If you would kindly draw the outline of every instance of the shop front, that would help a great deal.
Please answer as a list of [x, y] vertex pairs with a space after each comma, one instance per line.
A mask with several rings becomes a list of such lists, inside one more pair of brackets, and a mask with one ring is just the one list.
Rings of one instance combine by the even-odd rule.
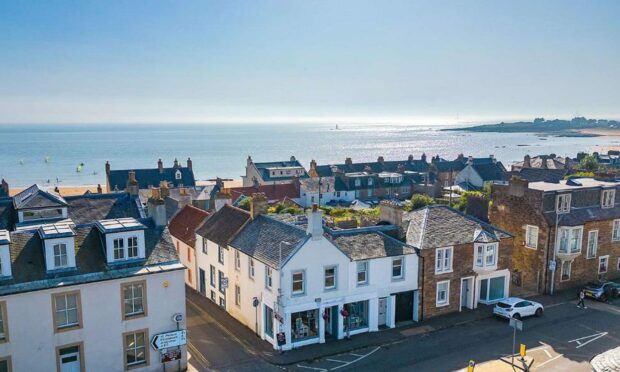
[[477, 302], [484, 304], [493, 304], [509, 296], [509, 292], [510, 274], [508, 270], [501, 270], [485, 275], [479, 275], [477, 278]]

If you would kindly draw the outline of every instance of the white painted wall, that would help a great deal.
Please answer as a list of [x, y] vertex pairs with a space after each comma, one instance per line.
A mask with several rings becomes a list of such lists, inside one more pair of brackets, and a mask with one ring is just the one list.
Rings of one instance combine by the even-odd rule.
[[0, 257], [1, 269], [0, 276], [5, 277], [9, 277], [12, 275], [11, 262], [9, 245], [0, 245]]
[[[337, 201], [341, 200], [349, 202], [353, 201], [355, 198], [355, 194], [352, 190], [351, 192], [345, 191], [335, 192], [337, 191], [323, 192], [320, 199], [320, 205], [326, 205], [332, 201]], [[319, 192], [308, 192], [301, 188], [300, 191], [300, 202], [302, 206], [306, 207], [310, 207], [315, 203], [319, 203]], [[337, 196], [339, 192], [340, 196]]]
[[[122, 371], [124, 367], [123, 332], [149, 328], [149, 341], [155, 334], [176, 330], [176, 325], [170, 318], [176, 313], [181, 313], [185, 316], [185, 292], [182, 269], [116, 280], [105, 281], [62, 288], [4, 296], [0, 297], [0, 301], [6, 301], [10, 342], [0, 344], [0, 357], [11, 356], [14, 371], [56, 371], [56, 347], [77, 342], [84, 342], [85, 371]], [[83, 328], [57, 333], [53, 333], [52, 294], [75, 290], [80, 289], [83, 320]], [[121, 292], [121, 284], [146, 279], [148, 316], [122, 321]], [[151, 348], [149, 353], [150, 365], [135, 371], [162, 371], [162, 365], [159, 361], [159, 353]], [[182, 367], [187, 363], [185, 347], [183, 347]], [[172, 363], [168, 367], [171, 371], [176, 365]], [[180, 326], [185, 329], [185, 321]]]
[[474, 169], [471, 165], [467, 165], [464, 169], [459, 172], [457, 176], [454, 183], [457, 184], [464, 182], [467, 182], [477, 187], [483, 187], [484, 183], [482, 179]]

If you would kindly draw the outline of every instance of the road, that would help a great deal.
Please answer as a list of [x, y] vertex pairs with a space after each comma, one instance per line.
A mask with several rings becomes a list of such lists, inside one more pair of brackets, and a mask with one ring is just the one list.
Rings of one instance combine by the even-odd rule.
[[[348, 370], [367, 371], [385, 370], [396, 371], [451, 371], [464, 369], [469, 360], [474, 360], [481, 368], [511, 353], [513, 332], [505, 319], [489, 318], [421, 335], [412, 335], [396, 343], [369, 348], [285, 367], [273, 366], [261, 358], [261, 352], [256, 350], [257, 345], [263, 345], [250, 330], [223, 316], [224, 312], [218, 310], [206, 299], [188, 292], [187, 310], [190, 365], [200, 371], [280, 371], [285, 370], [309, 372], [344, 371]], [[534, 358], [533, 371], [591, 371], [589, 361], [595, 355], [620, 345], [620, 306], [588, 302], [589, 309], [579, 309], [572, 301], [548, 306], [543, 317], [524, 319], [524, 330], [517, 333], [517, 343], [523, 343], [527, 346], [530, 356]], [[403, 329], [403, 334], [407, 335], [407, 329]]]

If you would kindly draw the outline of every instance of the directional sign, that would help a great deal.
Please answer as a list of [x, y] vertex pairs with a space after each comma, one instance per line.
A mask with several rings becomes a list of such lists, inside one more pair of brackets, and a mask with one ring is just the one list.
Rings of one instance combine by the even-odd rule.
[[510, 318], [509, 323], [510, 327], [512, 327], [520, 331], [522, 331], [523, 323], [522, 321], [514, 318]]
[[182, 345], [186, 345], [186, 330], [180, 330], [176, 331], [158, 334], [153, 337], [151, 342], [151, 346], [156, 350], [165, 349]]

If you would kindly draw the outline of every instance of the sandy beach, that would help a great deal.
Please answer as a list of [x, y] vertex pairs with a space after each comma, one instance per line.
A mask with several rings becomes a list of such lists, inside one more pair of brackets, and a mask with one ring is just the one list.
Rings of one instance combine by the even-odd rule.
[[601, 136], [612, 137], [620, 137], [620, 129], [610, 128], [587, 128], [589, 129], [584, 129], [577, 131], [584, 134], [593, 134]]
[[[88, 191], [95, 193], [97, 192], [97, 185], [83, 185], [81, 186], [60, 186], [59, 189], [62, 196], [82, 195]], [[10, 195], [13, 196], [18, 193], [26, 189], [22, 187], [10, 187]], [[54, 190], [54, 186], [40, 186], [45, 189], [50, 190]]]

